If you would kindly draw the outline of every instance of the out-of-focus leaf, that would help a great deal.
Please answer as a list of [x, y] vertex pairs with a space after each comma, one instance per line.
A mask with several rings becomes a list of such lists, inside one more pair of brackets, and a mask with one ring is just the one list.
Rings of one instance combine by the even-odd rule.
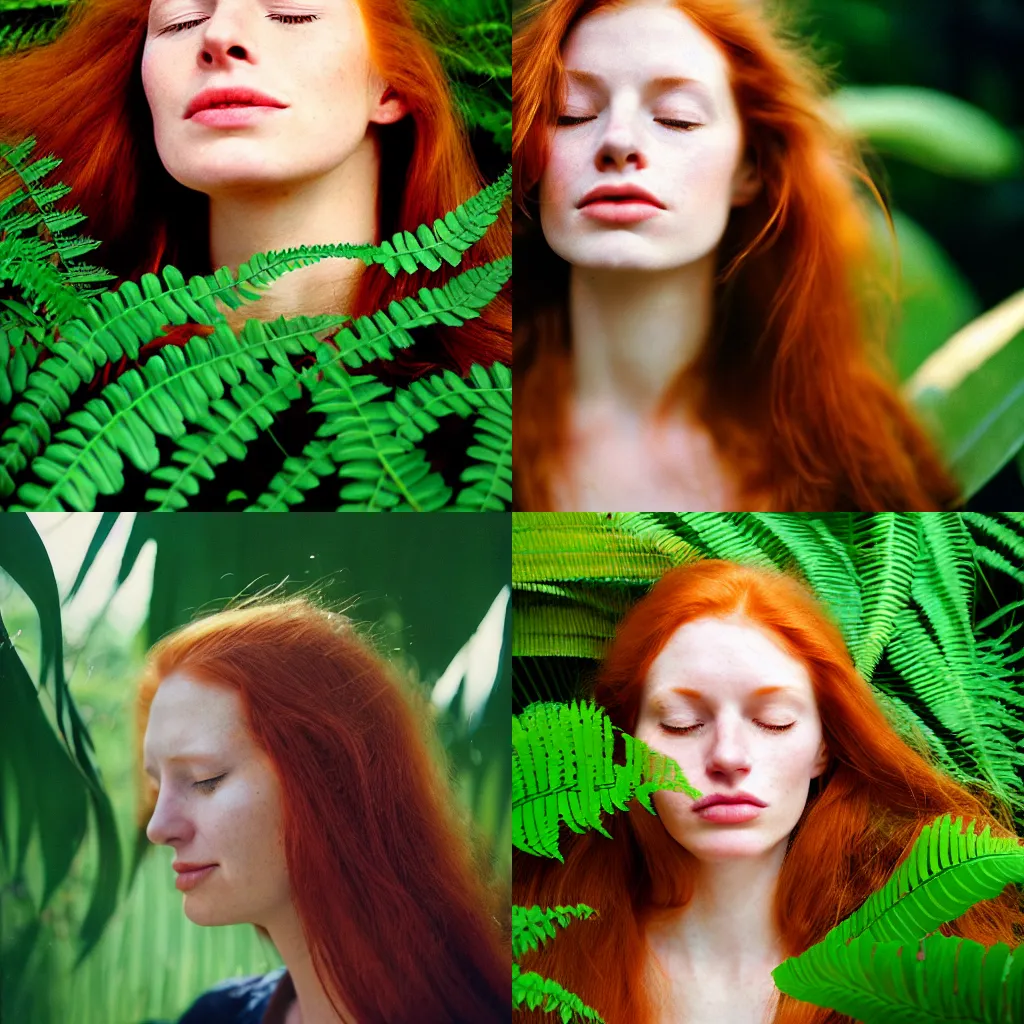
[[115, 512], [105, 512], [102, 516], [99, 524], [91, 540], [75, 580], [71, 589], [64, 600], [66, 606], [76, 595], [104, 542], [109, 535], [121, 513]]
[[[0, 718], [0, 783], [5, 794], [15, 798], [4, 800], [5, 861], [12, 866], [15, 880], [21, 877], [32, 832], [37, 832], [43, 863], [43, 890], [39, 909], [47, 903], [58, 885], [67, 875], [76, 852], [84, 837], [87, 823], [87, 784], [70, 759], [67, 749], [60, 743], [45, 715], [33, 683], [0, 617], [0, 698], [4, 706]], [[8, 850], [7, 830], [13, 817], [16, 823], [13, 851]]]
[[[899, 378], [905, 380], [956, 332], [976, 318], [982, 311], [981, 304], [971, 286], [939, 244], [911, 218], [898, 211], [892, 211], [897, 236], [900, 270], [899, 317], [891, 352]], [[880, 212], [873, 219], [876, 240], [885, 264], [891, 269], [892, 243], [887, 226]]]
[[1014, 177], [1024, 168], [1024, 143], [1008, 129], [982, 110], [953, 96], [929, 89], [905, 86], [858, 86], [839, 89], [832, 97], [833, 104], [842, 120], [859, 136], [867, 139], [876, 150], [921, 166], [939, 174], [967, 179], [986, 180]]
[[940, 442], [953, 471], [970, 498], [1024, 447], [1024, 291], [983, 316], [955, 336], [921, 366], [906, 385], [907, 396], [914, 402]]

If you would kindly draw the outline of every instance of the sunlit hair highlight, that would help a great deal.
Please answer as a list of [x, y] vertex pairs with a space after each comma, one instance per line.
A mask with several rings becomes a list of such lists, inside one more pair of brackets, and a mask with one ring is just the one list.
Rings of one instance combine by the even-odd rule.
[[[154, 695], [164, 679], [176, 674], [239, 693], [250, 734], [273, 764], [282, 793], [283, 837], [292, 896], [318, 976], [329, 996], [339, 998], [358, 1021], [416, 1024], [426, 1020], [456, 1024], [495, 1024], [510, 1018], [509, 956], [496, 921], [496, 897], [482, 880], [483, 866], [473, 857], [469, 826], [457, 815], [439, 745], [428, 730], [432, 719], [428, 703], [398, 682], [385, 662], [362, 640], [350, 621], [301, 597], [219, 612], [184, 626], [160, 640], [148, 654], [138, 696], [137, 744], [140, 753]], [[155, 807], [154, 786], [141, 771], [140, 827], [144, 827]]]
[[[52, 152], [64, 161], [54, 174], [73, 189], [65, 205], [78, 206], [88, 218], [80, 230], [104, 243], [92, 256], [122, 282], [174, 264], [187, 276], [209, 273], [208, 198], [179, 184], [165, 171], [156, 149], [152, 119], [142, 86], [141, 60], [147, 29], [149, 0], [82, 0], [71, 5], [66, 28], [54, 42], [0, 58], [0, 125], [5, 142], [36, 136], [35, 157]], [[484, 187], [443, 69], [409, 0], [358, 0], [376, 69], [405, 101], [409, 114], [393, 125], [375, 126], [381, 145], [378, 217], [380, 239], [433, 222]], [[472, 363], [510, 362], [511, 303], [505, 290], [477, 317], [458, 328], [438, 327], [410, 352], [397, 352], [392, 365], [413, 373], [440, 365], [466, 372]], [[457, 269], [445, 264], [435, 273], [424, 269], [392, 279], [381, 265], [365, 268], [348, 314], [366, 315], [431, 283], [434, 287], [469, 268], [508, 255], [510, 214], [506, 210]]]
[[[892, 287], [880, 270], [871, 242], [870, 222], [855, 187], [861, 185], [889, 218], [853, 141], [837, 129], [825, 112], [826, 75], [762, 5], [734, 0], [676, 0], [674, 5], [710, 37], [726, 57], [748, 157], [755, 163], [763, 186], [753, 202], [733, 209], [719, 249], [711, 335], [699, 359], [668, 391], [668, 411], [688, 393], [724, 457], [742, 474], [745, 491], [765, 499], [769, 510], [929, 510], [956, 505], [960, 492], [899, 395], [885, 347]], [[548, 136], [558, 114], [565, 80], [561, 49], [572, 28], [589, 14], [621, 5], [622, 0], [546, 0], [527, 11], [513, 41], [513, 230], [518, 286], [513, 342], [517, 414], [515, 418], [515, 508], [551, 510], [551, 480], [564, 470], [567, 400], [571, 387], [571, 343], [567, 305], [569, 265], [549, 248], [540, 229], [537, 188], [547, 162]]]
[[[978, 819], [977, 833], [987, 824], [997, 836], [1013, 835], [1008, 811], [981, 790], [973, 794], [935, 767], [920, 737], [911, 746], [894, 731], [867, 684], [855, 670], [839, 629], [800, 582], [781, 573], [706, 559], [668, 572], [623, 620], [598, 675], [593, 696], [617, 726], [632, 734], [637, 724], [646, 678], [652, 662], [680, 626], [703, 617], [741, 614], [766, 632], [809, 671], [830, 761], [790, 839], [775, 897], [774, 917], [787, 957], [804, 952], [881, 887], [907, 852], [923, 826], [944, 813]], [[516, 904], [548, 906], [583, 903], [598, 909], [599, 918], [575, 924], [522, 963], [525, 969], [536, 970], [578, 994], [611, 1024], [656, 1024], [656, 1007], [666, 994], [662, 979], [647, 966], [644, 922], [661, 909], [685, 907], [692, 895], [695, 859], [669, 835], [661, 821], [634, 804], [628, 812], [605, 817], [611, 841], [592, 831], [580, 836], [565, 834], [560, 845], [566, 864], [518, 853], [513, 857], [513, 899]], [[1018, 892], [1009, 886], [998, 899], [979, 904], [940, 931], [985, 943], [1019, 943], [1024, 921]], [[848, 1024], [851, 1018], [780, 995], [772, 1024]], [[543, 1024], [543, 1015], [524, 1013], [523, 1022]]]

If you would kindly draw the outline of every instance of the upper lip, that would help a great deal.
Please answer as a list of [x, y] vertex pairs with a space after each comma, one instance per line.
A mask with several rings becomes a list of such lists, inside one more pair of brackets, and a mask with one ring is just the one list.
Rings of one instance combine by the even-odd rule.
[[704, 797], [693, 805], [693, 810], [698, 811], [707, 807], [722, 803], [729, 804], [747, 803], [762, 807], [767, 806], [765, 802], [747, 793], [740, 792], [731, 794], [711, 794]]
[[216, 866], [212, 863], [197, 863], [183, 862], [175, 860], [172, 865], [174, 871], [179, 873], [193, 871], [212, 866]]
[[193, 97], [186, 110], [185, 119], [191, 118], [195, 113], [221, 103], [240, 103], [258, 106], [268, 106], [282, 108], [288, 105], [258, 91], [247, 87], [234, 87], [230, 88], [211, 88], [203, 90]]
[[624, 184], [606, 184], [600, 185], [589, 191], [577, 204], [577, 208], [581, 208], [592, 202], [606, 198], [634, 198], [640, 201], [647, 202], [661, 209], [665, 209], [665, 205], [651, 193], [635, 185], [622, 183]]

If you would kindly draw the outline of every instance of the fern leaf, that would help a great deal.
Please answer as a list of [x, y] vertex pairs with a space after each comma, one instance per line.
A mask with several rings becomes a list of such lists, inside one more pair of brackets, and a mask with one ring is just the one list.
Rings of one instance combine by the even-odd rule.
[[798, 958], [790, 958], [772, 972], [778, 988], [794, 998], [839, 1011], [865, 1024], [923, 1024], [929, 1022], [956, 1024], [1015, 1024], [1024, 1009], [1024, 951], [1013, 952], [1003, 942], [988, 948], [971, 940], [934, 934], [916, 943], [877, 942], [868, 937], [853, 940], [848, 947], [819, 944]]
[[324, 477], [335, 474], [337, 468], [330, 456], [331, 443], [326, 441], [314, 440], [305, 446], [299, 457], [287, 457], [281, 469], [272, 479], [267, 490], [245, 511], [260, 511], [271, 512], [288, 511], [289, 506], [301, 503], [306, 499], [303, 492], [316, 488]]
[[532, 1010], [539, 1008], [546, 1012], [557, 1013], [564, 1024], [569, 1024], [575, 1017], [579, 1017], [604, 1024], [603, 1019], [577, 996], [565, 989], [555, 981], [544, 978], [536, 972], [521, 972], [517, 963], [512, 964], [512, 981], [513, 1009], [524, 1007]]
[[623, 732], [626, 756], [625, 764], [614, 763], [613, 756], [616, 730], [604, 711], [589, 701], [570, 705], [541, 703], [527, 708], [512, 723], [513, 765], [513, 846], [525, 852], [562, 860], [558, 847], [559, 827], [563, 821], [576, 833], [591, 827], [608, 837], [601, 820], [602, 814], [625, 809], [634, 796], [652, 814], [651, 795], [655, 790], [666, 789], [696, 797], [700, 795], [686, 780], [676, 762]]
[[519, 958], [529, 951], [536, 951], [545, 943], [556, 936], [556, 926], [566, 928], [573, 920], [586, 920], [597, 914], [594, 909], [582, 903], [574, 906], [558, 906], [544, 909], [538, 906], [523, 907], [512, 905], [512, 947], [513, 957]]
[[200, 488], [199, 478], [214, 480], [214, 467], [230, 458], [245, 459], [248, 445], [273, 424], [275, 414], [282, 412], [301, 396], [300, 377], [291, 369], [276, 364], [270, 375], [257, 368], [250, 368], [246, 381], [231, 388], [231, 401], [226, 398], [211, 401], [210, 412], [199, 421], [207, 428], [200, 433], [186, 435], [179, 440], [179, 448], [171, 457], [176, 466], [162, 466], [151, 473], [152, 479], [169, 482], [168, 488], [152, 488], [146, 491], [146, 500], [157, 503], [154, 511], [180, 511], [187, 507], [188, 497], [198, 495]]

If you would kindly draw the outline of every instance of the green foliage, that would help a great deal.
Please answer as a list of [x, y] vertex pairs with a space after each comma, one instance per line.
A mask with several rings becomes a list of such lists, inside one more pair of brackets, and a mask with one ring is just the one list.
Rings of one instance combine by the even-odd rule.
[[[924, 742], [940, 766], [961, 783], [981, 783], [1024, 818], [1024, 785], [1017, 770], [1024, 731], [1024, 693], [1020, 685], [1020, 643], [1016, 624], [1002, 621], [1012, 606], [977, 622], [980, 596], [1001, 577], [1021, 582], [1024, 559], [1024, 521], [1020, 513], [741, 514], [659, 513], [577, 514], [571, 517], [516, 512], [513, 517], [513, 583], [516, 590], [513, 653], [522, 658], [601, 657], [621, 616], [667, 568], [704, 556], [793, 570], [802, 575], [839, 623], [856, 666], [872, 686], [895, 729], [916, 747]], [[537, 694], [546, 676], [534, 674], [534, 693], [547, 699], [566, 699], [565, 689]]]
[[993, 838], [988, 827], [976, 836], [973, 819], [964, 833], [962, 819], [946, 815], [925, 826], [906, 857], [884, 886], [818, 943], [799, 956], [787, 959], [772, 973], [779, 989], [796, 998], [845, 1013], [867, 1024], [929, 1020], [1007, 1024], [1017, 1020], [1024, 1003], [1024, 958], [1001, 943], [989, 948], [970, 940], [932, 934], [941, 925], [955, 920], [977, 902], [998, 896], [1008, 883], [1024, 882], [1024, 848], [1016, 838]]
[[[513, 773], [512, 778], [512, 844], [523, 853], [563, 860], [558, 848], [560, 824], [565, 823], [578, 834], [592, 828], [610, 838], [602, 823], [602, 815], [625, 809], [634, 797], [652, 815], [651, 795], [658, 789], [685, 793], [695, 799], [702, 795], [687, 782], [676, 762], [613, 726], [605, 711], [590, 702], [566, 704], [544, 702], [531, 705], [512, 720]], [[563, 1023], [578, 1018], [602, 1021], [595, 1011], [552, 979], [521, 970], [518, 959], [555, 936], [555, 924], [565, 928], [572, 919], [587, 919], [597, 911], [582, 904], [549, 908], [512, 906], [513, 960], [512, 971], [513, 1007], [539, 1008], [560, 1015]], [[623, 765], [614, 761], [616, 734], [622, 737], [625, 754]]]
[[[701, 795], [686, 781], [675, 762], [613, 726], [603, 709], [590, 702], [566, 704], [554, 703], [533, 704], [512, 720], [513, 771], [513, 846], [527, 853], [562, 859], [558, 846], [559, 826], [563, 822], [578, 834], [591, 828], [608, 837], [601, 821], [602, 814], [625, 809], [634, 797], [652, 814], [651, 795], [656, 790], [683, 792], [695, 799]], [[625, 762], [619, 765], [613, 760], [616, 732], [624, 741]]]
[[[58, 164], [52, 157], [26, 165], [32, 139], [16, 148], [1, 148], [0, 155], [26, 185], [0, 206], [0, 284], [10, 282], [18, 298], [0, 296], [0, 412], [8, 424], [0, 436], [0, 500], [17, 509], [86, 511], [125, 488], [125, 458], [150, 481], [145, 497], [156, 510], [184, 510], [229, 459], [245, 460], [252, 443], [272, 433], [277, 418], [301, 401], [309, 404], [311, 439], [299, 456], [287, 455], [279, 472], [248, 506], [253, 511], [280, 509], [305, 501], [305, 493], [333, 475], [341, 481], [339, 510], [504, 510], [511, 504], [511, 376], [504, 366], [473, 367], [467, 381], [448, 371], [393, 391], [369, 375], [354, 376], [350, 371], [414, 345], [413, 330], [437, 324], [455, 328], [480, 314], [511, 276], [510, 257], [463, 271], [438, 288], [427, 286], [369, 316], [283, 317], [271, 323], [250, 319], [236, 336], [217, 303], [236, 309], [287, 272], [335, 256], [380, 264], [393, 276], [423, 268], [458, 267], [464, 255], [497, 218], [511, 188], [511, 171], [432, 225], [399, 234], [379, 245], [321, 245], [257, 254], [233, 273], [227, 268], [186, 281], [173, 266], [111, 291], [86, 289], [110, 275], [75, 262], [98, 244], [66, 234], [82, 215], [57, 213], [52, 204], [68, 193], [64, 185], [43, 190], [37, 183]], [[472, 420], [475, 436], [456, 496], [417, 446], [451, 413]]]

